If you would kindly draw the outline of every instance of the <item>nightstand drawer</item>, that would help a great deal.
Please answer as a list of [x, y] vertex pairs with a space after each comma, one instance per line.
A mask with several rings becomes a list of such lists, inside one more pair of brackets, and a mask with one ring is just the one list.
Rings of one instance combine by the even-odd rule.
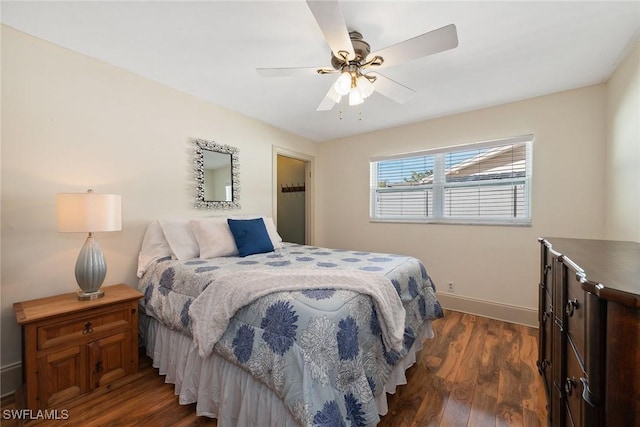
[[131, 305], [127, 304], [98, 312], [92, 312], [84, 315], [67, 318], [59, 322], [53, 323], [49, 322], [37, 328], [37, 344], [38, 350], [42, 350], [56, 346], [66, 344], [96, 336], [113, 333], [131, 328]]

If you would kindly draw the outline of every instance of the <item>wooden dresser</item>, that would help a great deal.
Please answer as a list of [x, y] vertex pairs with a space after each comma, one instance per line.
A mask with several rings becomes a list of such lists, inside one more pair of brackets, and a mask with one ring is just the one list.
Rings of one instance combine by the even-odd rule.
[[138, 370], [138, 350], [137, 346], [138, 326], [138, 301], [143, 295], [136, 290], [124, 284], [102, 287], [105, 292], [104, 298], [86, 301], [78, 301], [76, 292], [13, 304], [17, 321], [23, 327], [23, 369], [26, 386], [26, 407], [33, 410], [42, 409], [64, 405], [68, 406], [71, 400], [97, 389], [114, 386]]
[[546, 386], [548, 404], [549, 424], [553, 426], [640, 426], [640, 243], [557, 238], [541, 238], [541, 257], [539, 293], [539, 355], [537, 364]]

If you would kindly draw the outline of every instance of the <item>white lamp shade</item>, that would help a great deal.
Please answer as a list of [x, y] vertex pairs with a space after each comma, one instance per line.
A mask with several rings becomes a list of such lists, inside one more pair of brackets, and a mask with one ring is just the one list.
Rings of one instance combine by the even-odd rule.
[[374, 85], [364, 76], [362, 75], [358, 77], [357, 82], [357, 87], [359, 92], [363, 99], [365, 99], [369, 97], [374, 91], [375, 90]]
[[342, 96], [348, 94], [351, 88], [351, 80], [352, 80], [350, 72], [343, 72], [338, 78], [334, 84], [334, 88], [337, 93]]
[[117, 231], [121, 230], [121, 196], [114, 194], [101, 194], [90, 192], [85, 193], [63, 193], [57, 194], [57, 229], [61, 232], [96, 232]]
[[363, 104], [364, 100], [357, 88], [358, 87], [353, 87], [349, 93], [349, 105], [352, 106]]
[[343, 96], [336, 92], [336, 91], [334, 86], [332, 85], [329, 91], [326, 96], [337, 104], [338, 103], [340, 103], [342, 97]]

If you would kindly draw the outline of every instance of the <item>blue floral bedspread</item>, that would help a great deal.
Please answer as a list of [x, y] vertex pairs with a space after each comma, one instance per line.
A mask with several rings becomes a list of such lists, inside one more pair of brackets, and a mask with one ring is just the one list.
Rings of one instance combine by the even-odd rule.
[[141, 303], [146, 313], [169, 327], [190, 335], [189, 305], [212, 282], [206, 273], [221, 268], [229, 271], [255, 268], [294, 269], [348, 269], [379, 273], [391, 280], [405, 308], [404, 348], [400, 352], [384, 348], [377, 314], [370, 297], [347, 290], [315, 289], [272, 293], [255, 301], [236, 312], [223, 336], [213, 350], [243, 368], [272, 389], [283, 401], [300, 424], [311, 426], [361, 426], [378, 424], [379, 418], [374, 397], [381, 393], [394, 365], [405, 355], [414, 342], [424, 320], [442, 317], [443, 312], [435, 296], [435, 288], [423, 264], [415, 258], [396, 255], [329, 249], [285, 243], [282, 248], [270, 253], [244, 257], [227, 257], [181, 261], [166, 259], [160, 260], [150, 267], [139, 282], [139, 289], [146, 295]]

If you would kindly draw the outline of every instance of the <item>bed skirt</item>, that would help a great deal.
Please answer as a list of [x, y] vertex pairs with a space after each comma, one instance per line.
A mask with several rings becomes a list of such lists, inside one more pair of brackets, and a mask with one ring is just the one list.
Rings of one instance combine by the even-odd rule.
[[[275, 426], [299, 426], [281, 400], [269, 387], [258, 381], [248, 372], [215, 353], [205, 359], [200, 358], [197, 348], [190, 337], [166, 327], [155, 319], [140, 312], [140, 335], [142, 343], [146, 348], [146, 353], [153, 361], [153, 367], [159, 369], [159, 374], [166, 376], [165, 382], [174, 384], [180, 405], [196, 403], [196, 415], [216, 418], [218, 427], [270, 425]], [[384, 392], [379, 394], [375, 399], [379, 415], [385, 415], [388, 410], [386, 393], [394, 393], [398, 385], [406, 384], [405, 371], [416, 362], [416, 353], [423, 348], [423, 340], [434, 337], [431, 322], [427, 319], [421, 329], [419, 336], [406, 356], [395, 365], [385, 385]]]

